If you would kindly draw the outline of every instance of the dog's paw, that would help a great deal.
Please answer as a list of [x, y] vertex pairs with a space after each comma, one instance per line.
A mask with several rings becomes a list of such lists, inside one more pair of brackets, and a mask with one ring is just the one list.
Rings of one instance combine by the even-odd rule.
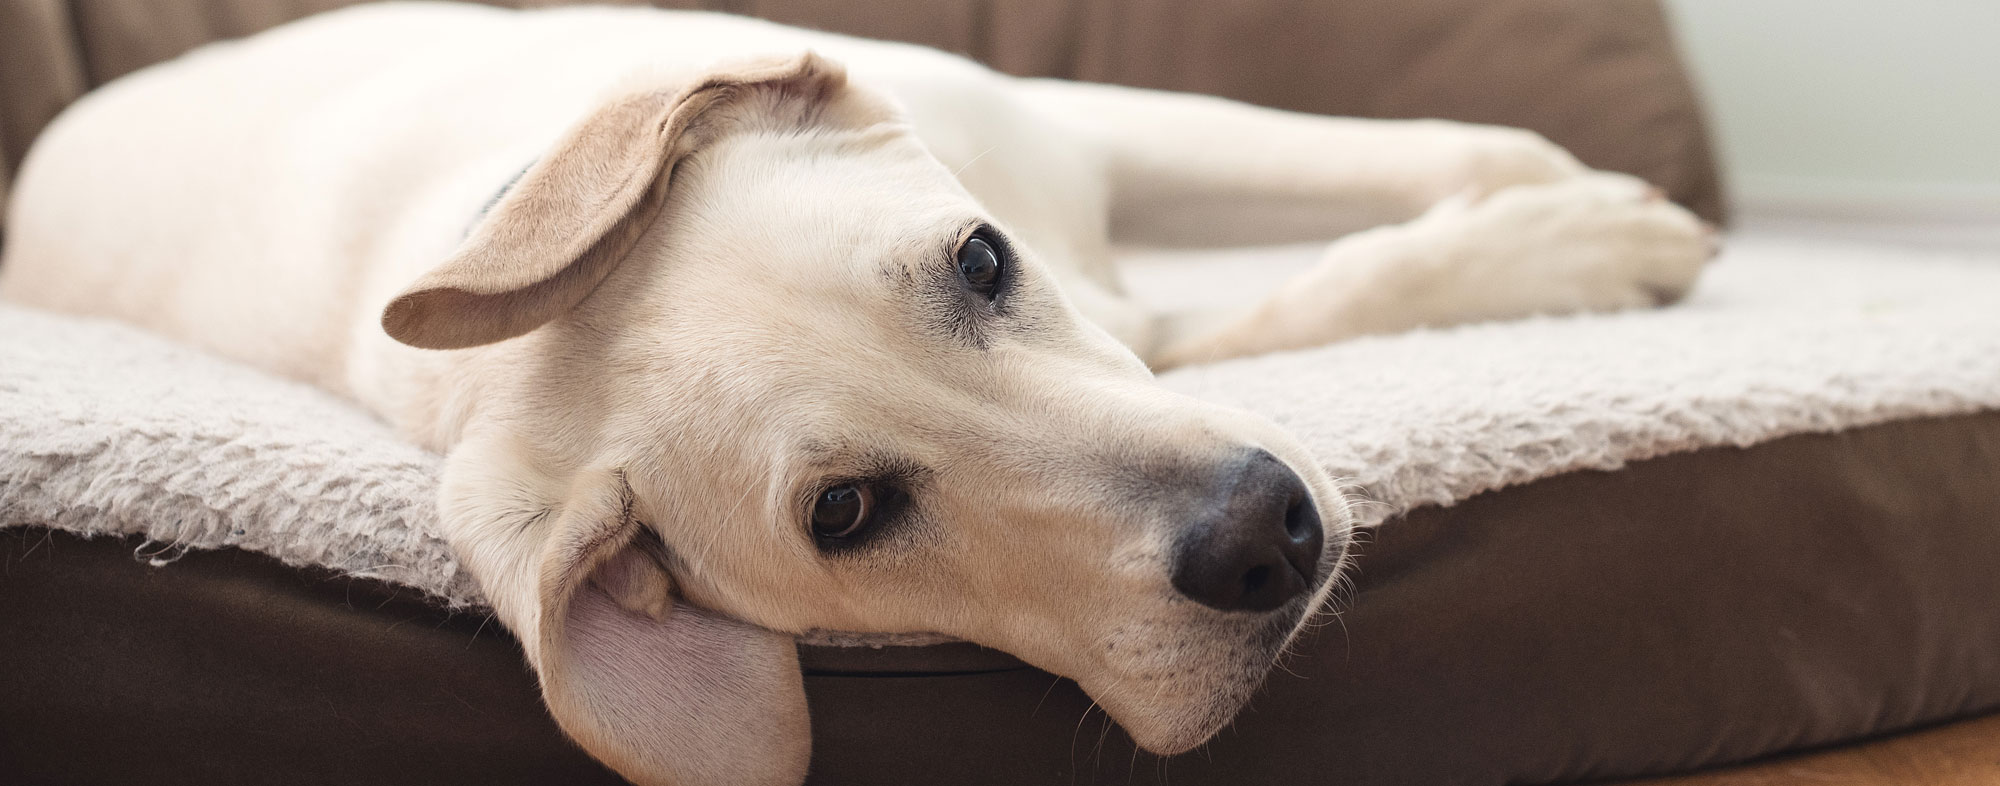
[[1191, 322], [1167, 328], [1164, 342], [1148, 357], [1156, 369], [1274, 350], [1300, 348], [1358, 336], [1530, 316], [1656, 306], [1685, 296], [1716, 249], [1714, 230], [1643, 182], [1623, 175], [1590, 172], [1569, 180], [1505, 188], [1482, 200], [1463, 194], [1439, 204], [1416, 221], [1357, 233], [1332, 244], [1320, 262], [1293, 279], [1266, 301], [1224, 323]]
[[1406, 257], [1404, 291], [1426, 292], [1433, 323], [1656, 306], [1684, 297], [1716, 249], [1715, 230], [1638, 179], [1610, 173], [1592, 173], [1575, 179], [1503, 189], [1482, 200], [1451, 199], [1405, 229], [1414, 260]]

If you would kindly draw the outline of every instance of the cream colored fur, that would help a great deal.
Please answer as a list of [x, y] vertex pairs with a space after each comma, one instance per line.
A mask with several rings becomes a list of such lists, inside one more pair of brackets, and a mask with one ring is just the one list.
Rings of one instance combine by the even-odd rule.
[[[1272, 614], [1223, 613], [1178, 598], [1164, 570], [1183, 498], [1132, 494], [1130, 477], [1213, 463], [1247, 447], [1270, 450], [1307, 482], [1327, 530], [1326, 571], [1341, 562], [1352, 517], [1334, 484], [1288, 435], [1264, 420], [1162, 391], [1147, 369], [1427, 325], [1659, 302], [1684, 293], [1710, 252], [1704, 227], [1630, 178], [1587, 171], [1562, 151], [1525, 132], [1434, 122], [1377, 122], [1301, 116], [1186, 95], [1003, 77], [947, 54], [707, 14], [620, 8], [516, 12], [437, 4], [388, 4], [337, 12], [134, 74], [86, 98], [56, 122], [33, 150], [13, 201], [0, 295], [56, 310], [111, 315], [347, 395], [449, 458], [440, 505], [448, 539], [536, 666], [552, 713], [589, 750], [640, 784], [794, 783], [804, 775], [810, 738], [791, 634], [810, 629], [940, 632], [1002, 648], [1080, 683], [1145, 747], [1172, 753], [1200, 744], [1230, 719], [1332, 584]], [[1321, 264], [1248, 313], [1151, 314], [1123, 295], [1107, 254], [1113, 242], [1215, 242], [1333, 236], [1396, 220], [1334, 241]], [[915, 467], [921, 525], [859, 556], [816, 551], [801, 518], [815, 483], [864, 472], [887, 456]], [[1018, 252], [1005, 310], [968, 343], [940, 328], [929, 281], [979, 223], [999, 228]]]

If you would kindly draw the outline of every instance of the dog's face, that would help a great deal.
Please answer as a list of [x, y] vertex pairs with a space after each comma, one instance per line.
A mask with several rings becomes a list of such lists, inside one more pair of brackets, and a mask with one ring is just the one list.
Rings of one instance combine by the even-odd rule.
[[609, 430], [655, 452], [631, 477], [637, 498], [668, 549], [669, 568], [688, 600], [779, 630], [938, 631], [1000, 648], [1077, 680], [1150, 749], [1174, 752], [1201, 742], [1233, 714], [1293, 631], [1344, 549], [1347, 517], [1327, 479], [1277, 430], [1257, 419], [1161, 391], [1135, 355], [1072, 310], [1050, 272], [976, 204], [910, 134], [896, 126], [849, 134], [732, 136], [685, 160], [660, 220], [603, 288], [631, 296], [592, 297], [577, 310], [578, 333], [617, 342], [607, 350]]
[[[503, 447], [466, 448], [453, 464], [536, 465], [534, 482], [506, 476], [504, 490], [458, 482], [465, 509], [504, 507], [499, 498], [543, 485], [574, 500], [578, 483], [560, 467], [615, 467], [619, 516], [637, 531], [580, 539], [578, 566], [541, 562], [542, 581], [521, 604], [558, 609], [578, 574], [630, 612], [662, 619], [675, 599], [777, 631], [940, 632], [1002, 649], [1076, 681], [1146, 748], [1172, 754], [1202, 743], [1234, 715], [1323, 596], [1345, 552], [1350, 516], [1332, 483], [1294, 442], [1265, 420], [1161, 391], [1137, 357], [1070, 307], [1051, 272], [976, 203], [905, 126], [883, 116], [842, 126], [744, 127], [711, 135], [668, 164], [672, 188], [655, 188], [652, 212], [600, 275], [526, 339], [494, 349], [513, 365]], [[452, 337], [427, 343], [408, 320], [427, 305], [413, 300], [397, 335], [433, 345], [468, 343]], [[461, 551], [498, 550], [503, 536], [453, 536]], [[490, 596], [498, 579], [472, 559]], [[551, 176], [530, 174], [522, 188], [546, 188]], [[532, 194], [503, 201], [501, 210], [519, 210]], [[460, 292], [433, 282], [414, 293]], [[533, 524], [493, 524], [511, 535]]]

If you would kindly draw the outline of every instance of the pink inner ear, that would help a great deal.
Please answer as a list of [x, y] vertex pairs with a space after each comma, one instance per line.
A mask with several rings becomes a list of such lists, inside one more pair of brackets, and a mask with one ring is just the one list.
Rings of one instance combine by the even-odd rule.
[[810, 750], [809, 726], [795, 646], [789, 637], [678, 603], [661, 623], [625, 610], [600, 588], [586, 581], [573, 597], [561, 636], [564, 654], [554, 662], [562, 674], [542, 674], [551, 705], [567, 729], [590, 751], [639, 784], [798, 784], [804, 777]]

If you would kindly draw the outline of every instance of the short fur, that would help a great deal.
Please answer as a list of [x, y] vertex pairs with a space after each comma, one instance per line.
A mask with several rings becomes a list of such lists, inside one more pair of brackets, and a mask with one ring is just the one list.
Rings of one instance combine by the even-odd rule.
[[[639, 784], [797, 783], [810, 756], [804, 698], [790, 635], [809, 629], [940, 632], [998, 647], [1079, 682], [1145, 747], [1170, 754], [1200, 744], [1229, 720], [1324, 597], [1345, 551], [1351, 517], [1333, 483], [1291, 438], [1265, 420], [1161, 391], [1148, 368], [1306, 346], [1372, 333], [1547, 312], [1649, 305], [1680, 296], [1712, 252], [1708, 230], [1631, 178], [1590, 171], [1527, 132], [1426, 121], [1361, 121], [1288, 114], [1203, 97], [1004, 77], [944, 53], [700, 13], [627, 8], [513, 12], [442, 4], [383, 4], [336, 12], [142, 71], [90, 95], [55, 122], [31, 152], [13, 202], [0, 294], [25, 304], [118, 317], [353, 398], [449, 459], [440, 504], [447, 537], [537, 668], [551, 712], [582, 745]], [[1327, 532], [1316, 590], [1270, 613], [1224, 612], [1186, 601], [1167, 582], [1171, 546], [1202, 493], [1256, 448], [1273, 453], [1306, 482]], [[1152, 314], [1120, 293], [1109, 253], [1113, 241], [1230, 243], [1320, 237], [1340, 237], [1319, 266], [1246, 313]], [[816, 549], [802, 518], [821, 483], [890, 472], [912, 488], [909, 514], [863, 549]], [[957, 310], [950, 252], [982, 223], [996, 227], [1016, 256], [1005, 297], [987, 314]]]

